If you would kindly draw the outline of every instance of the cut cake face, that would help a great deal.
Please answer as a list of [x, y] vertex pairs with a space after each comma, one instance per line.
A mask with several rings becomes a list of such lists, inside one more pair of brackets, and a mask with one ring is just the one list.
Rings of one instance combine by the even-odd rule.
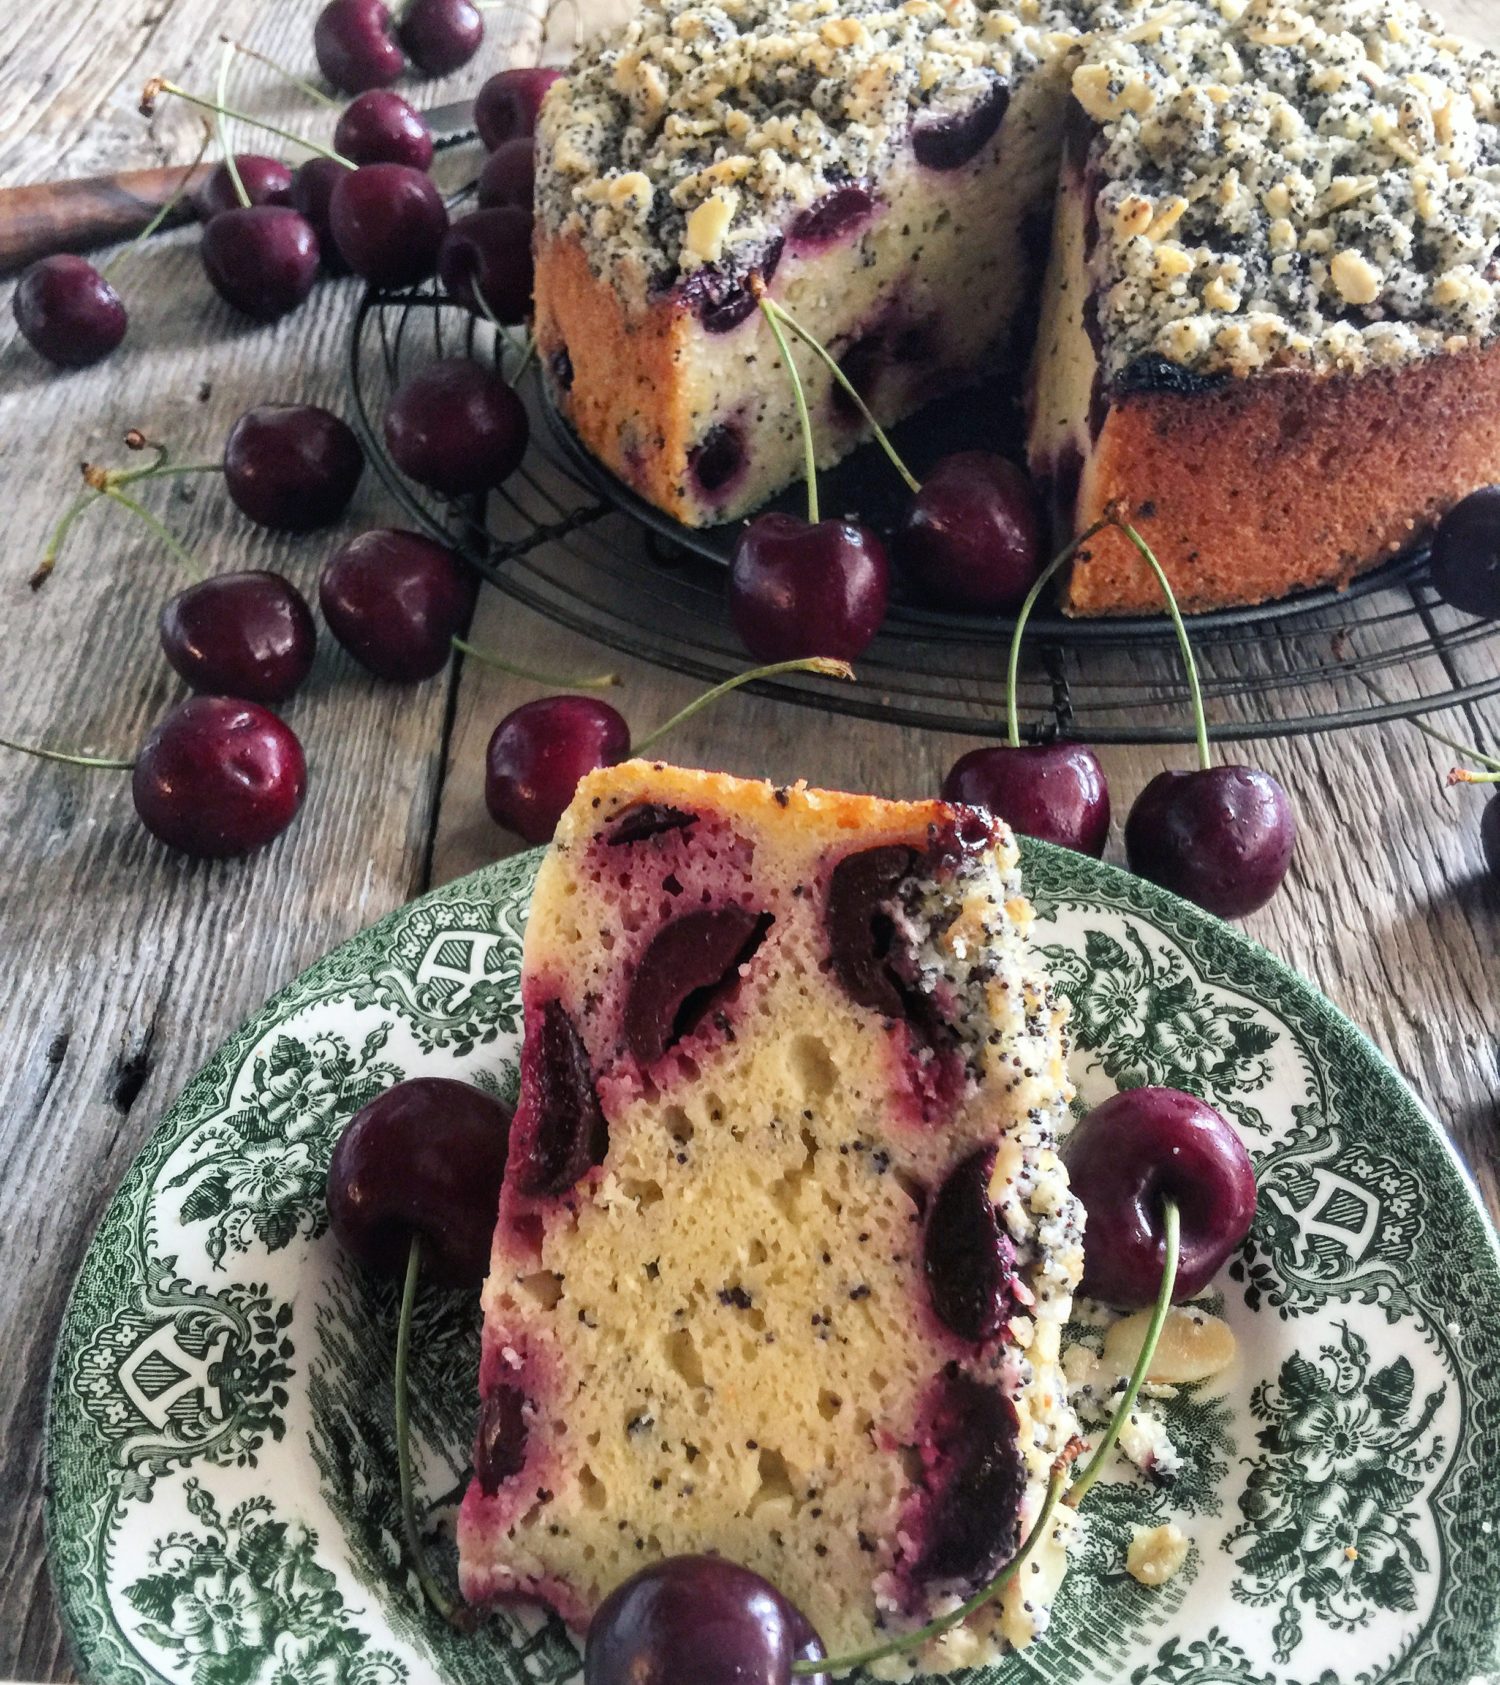
[[[541, 1598], [582, 1631], [602, 1597], [639, 1568], [670, 1554], [716, 1552], [770, 1578], [804, 1611], [833, 1655], [926, 1623], [1006, 1561], [1038, 1512], [1051, 1462], [1076, 1432], [1058, 1368], [1058, 1342], [1081, 1264], [1081, 1218], [1054, 1147], [1068, 1099], [1063, 1015], [1030, 963], [1014, 846], [1006, 829], [975, 810], [790, 789], [633, 761], [585, 778], [538, 876], [525, 945], [522, 1087], [487, 1287], [476, 1473], [459, 1523], [463, 1586], [470, 1599]], [[1039, 1633], [1066, 1563], [1065, 1515], [1020, 1584], [919, 1657], [928, 1672], [983, 1662]]]

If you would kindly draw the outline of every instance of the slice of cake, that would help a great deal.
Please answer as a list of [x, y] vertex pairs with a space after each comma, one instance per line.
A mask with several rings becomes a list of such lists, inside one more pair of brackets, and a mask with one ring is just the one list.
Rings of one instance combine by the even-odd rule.
[[[470, 1599], [540, 1598], [581, 1632], [603, 1596], [644, 1564], [675, 1553], [717, 1552], [770, 1578], [809, 1616], [832, 1655], [925, 1623], [1007, 1561], [1038, 1512], [1050, 1464], [1076, 1430], [1060, 1377], [1059, 1340], [1081, 1265], [1081, 1218], [1053, 1144], [1067, 1104], [1064, 1016], [1031, 964], [1012, 838], [985, 814], [937, 803], [892, 803], [631, 762], [585, 778], [538, 876], [524, 951], [522, 1088], [487, 1286], [475, 1473], [460, 1519], [461, 1580]], [[1065, 1566], [1069, 1511], [1021, 1582], [919, 1658], [929, 1672], [982, 1663], [1040, 1633]]]

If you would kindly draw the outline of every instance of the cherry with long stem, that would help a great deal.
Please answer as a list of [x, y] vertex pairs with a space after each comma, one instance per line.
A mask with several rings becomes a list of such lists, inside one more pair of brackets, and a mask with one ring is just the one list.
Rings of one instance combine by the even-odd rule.
[[813, 429], [803, 379], [790, 351], [781, 323], [783, 312], [779, 312], [762, 290], [759, 295], [758, 302], [776, 343], [792, 389], [794, 404], [798, 418], [803, 452], [806, 489], [807, 523], [814, 528], [818, 525], [820, 518], [816, 458]]
[[228, 134], [226, 114], [229, 72], [234, 56], [233, 45], [226, 42], [221, 57], [216, 94], [218, 107], [214, 116], [214, 122], [225, 165], [241, 207], [249, 208], [252, 202], [243, 180]]
[[221, 102], [216, 103], [183, 88], [166, 78], [152, 77], [143, 90], [139, 108], [143, 116], [149, 117], [154, 114], [156, 100], [163, 94], [177, 98], [207, 112], [229, 118], [274, 135], [313, 154], [328, 159], [352, 172], [360, 167], [351, 160], [328, 147], [267, 120]]

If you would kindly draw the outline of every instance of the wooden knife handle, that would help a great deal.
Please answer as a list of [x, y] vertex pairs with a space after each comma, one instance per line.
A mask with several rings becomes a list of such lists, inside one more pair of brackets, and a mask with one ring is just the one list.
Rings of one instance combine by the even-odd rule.
[[[84, 251], [137, 235], [182, 185], [185, 170], [179, 166], [60, 182], [0, 189], [0, 274], [14, 273], [41, 257], [60, 252]], [[190, 220], [194, 214], [190, 199], [186, 197], [167, 219], [167, 227]], [[188, 176], [190, 193], [214, 166], [198, 165]]]

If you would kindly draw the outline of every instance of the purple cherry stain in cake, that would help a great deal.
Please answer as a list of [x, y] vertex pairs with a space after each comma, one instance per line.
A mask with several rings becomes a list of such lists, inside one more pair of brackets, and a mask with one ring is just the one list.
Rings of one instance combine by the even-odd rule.
[[963, 1340], [979, 1344], [995, 1339], [1018, 1309], [1014, 1248], [990, 1198], [989, 1187], [997, 1155], [994, 1146], [977, 1150], [951, 1170], [933, 1202], [925, 1225], [923, 1262], [932, 1308], [944, 1325]]
[[486, 1392], [481, 1405], [473, 1451], [474, 1471], [480, 1487], [486, 1496], [494, 1497], [503, 1482], [520, 1472], [525, 1462], [527, 1429], [525, 1415], [527, 1400], [520, 1389], [508, 1383], [500, 1383]]
[[912, 145], [918, 163], [933, 170], [948, 171], [959, 168], [971, 160], [997, 132], [1008, 108], [1010, 97], [1009, 85], [996, 78], [978, 102], [962, 112], [937, 114], [929, 112], [917, 118], [912, 128]]
[[874, 211], [874, 198], [864, 186], [852, 183], [837, 188], [795, 218], [790, 227], [790, 243], [794, 252], [800, 255], [825, 248], [850, 236], [868, 221]]
[[624, 1030], [628, 1049], [642, 1066], [653, 1064], [672, 1047], [695, 1031], [710, 1015], [724, 1013], [741, 980], [741, 970], [753, 957], [771, 924], [772, 916], [735, 905], [691, 911], [672, 919], [657, 932], [634, 967], [624, 1007]]
[[561, 1002], [554, 999], [542, 1006], [540, 1028], [532, 1027], [523, 1052], [523, 1098], [513, 1126], [512, 1157], [506, 1176], [520, 1193], [535, 1197], [553, 1197], [567, 1192], [604, 1158], [608, 1145], [608, 1128], [593, 1083], [587, 1052], [577, 1029]]
[[700, 443], [691, 449], [688, 456], [689, 471], [704, 495], [711, 499], [721, 499], [741, 477], [748, 463], [742, 433], [734, 423], [720, 423], [711, 427]]

